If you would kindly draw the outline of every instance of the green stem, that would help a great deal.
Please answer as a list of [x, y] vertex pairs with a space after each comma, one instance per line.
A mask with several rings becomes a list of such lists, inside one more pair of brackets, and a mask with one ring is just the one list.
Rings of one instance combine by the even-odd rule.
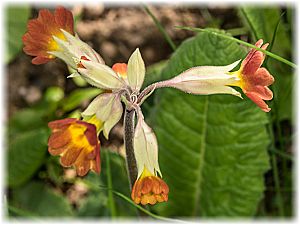
[[157, 27], [164, 37], [174, 52], [176, 50], [176, 46], [166, 31], [161, 24], [150, 10], [145, 4], [144, 7], [144, 8], [147, 13], [152, 19]]
[[115, 218], [117, 216], [115, 204], [113, 196], [113, 191], [112, 193], [113, 188], [111, 176], [110, 159], [109, 153], [110, 152], [106, 151], [106, 161], [107, 175], [108, 193], [108, 199], [111, 215], [112, 218]]
[[[279, 25], [283, 16], [285, 13], [286, 12], [283, 12], [280, 17], [276, 25], [275, 29], [273, 33], [272, 40], [271, 40], [269, 48], [271, 52], [272, 49], [277, 35], [276, 36], [278, 29]], [[270, 58], [266, 58], [265, 63], [266, 66], [267, 64], [267, 63], [269, 59]]]
[[277, 60], [290, 66], [294, 68], [297, 68], [297, 65], [292, 62], [277, 55], [266, 50], [264, 50], [251, 44], [238, 39], [227, 35], [225, 34], [215, 32], [210, 30], [199, 28], [195, 28], [180, 26], [176, 26], [176, 28], [181, 29], [193, 31], [198, 32], [204, 32], [208, 33], [221, 37], [228, 39], [243, 45], [249, 47], [250, 47], [262, 52], [267, 55]]
[[229, 33], [233, 36], [237, 36], [242, 35], [247, 33], [247, 29], [243, 27], [239, 28], [235, 28], [226, 30], [226, 33]]
[[277, 192], [278, 203], [278, 207], [280, 216], [284, 217], [284, 210], [282, 197], [280, 187], [279, 177], [277, 164], [277, 160], [275, 155], [271, 154], [271, 158], [273, 170], [273, 175], [275, 184], [276, 194]]
[[[272, 169], [273, 173], [274, 181], [275, 185], [276, 193], [278, 200], [278, 207], [280, 216], [284, 216], [284, 208], [281, 191], [280, 188], [279, 176], [278, 172], [277, 159], [275, 155], [273, 154], [271, 154]], [[271, 148], [274, 149], [275, 149], [274, 142], [274, 135], [272, 127], [270, 123], [268, 125], [269, 135], [270, 133], [271, 144]]]
[[152, 213], [141, 206], [136, 204], [130, 199], [126, 196], [121, 193], [114, 191], [112, 192], [125, 200], [135, 207], [137, 208], [146, 214], [156, 219], [157, 219], [170, 222], [180, 222], [180, 223], [184, 222], [184, 221], [173, 219], [163, 217]]
[[278, 155], [282, 157], [283, 158], [287, 159], [291, 161], [294, 161], [293, 157], [290, 155], [284, 152], [282, 152], [282, 151], [275, 148], [270, 148], [269, 151]]

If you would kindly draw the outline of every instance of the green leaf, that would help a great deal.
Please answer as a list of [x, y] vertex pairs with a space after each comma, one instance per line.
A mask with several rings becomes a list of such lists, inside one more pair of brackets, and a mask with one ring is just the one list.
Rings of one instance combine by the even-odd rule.
[[84, 100], [89, 100], [93, 98], [104, 91], [100, 90], [102, 89], [94, 88], [86, 88], [82, 89], [77, 89], [74, 91], [63, 101], [62, 106], [64, 111], [69, 111], [74, 109], [80, 105]]
[[67, 199], [61, 194], [45, 186], [45, 184], [37, 182], [31, 182], [22, 187], [13, 190], [13, 203], [15, 207], [25, 210], [32, 213], [34, 215], [42, 217], [60, 217], [64, 216], [65, 217], [73, 215], [73, 211], [71, 206]]
[[47, 150], [47, 141], [49, 133], [47, 129], [41, 128], [19, 134], [8, 140], [9, 147], [7, 157], [8, 155], [8, 183], [10, 187], [20, 186], [31, 178], [37, 170], [43, 164]]
[[43, 112], [34, 109], [28, 108], [26, 108], [15, 113], [11, 118], [9, 122], [9, 133], [12, 137], [16, 135], [16, 133], [28, 131], [42, 127], [46, 125], [46, 124], [42, 117], [43, 117]]
[[[285, 65], [279, 64], [274, 60], [270, 58], [268, 63], [268, 67], [271, 73], [275, 77], [274, 90], [274, 98], [276, 106], [275, 110], [278, 115], [278, 120], [288, 119], [292, 119], [292, 92], [294, 79], [292, 69]], [[246, 7], [241, 8], [241, 16], [245, 24], [249, 27], [253, 37], [255, 41], [260, 38], [263, 38], [265, 42], [271, 42], [273, 35], [275, 29], [280, 18], [280, 10], [278, 7], [268, 8]], [[276, 34], [276, 38], [271, 51], [286, 58], [291, 58], [291, 45], [292, 41], [289, 33], [291, 25], [285, 23], [281, 20]]]
[[[266, 115], [252, 102], [245, 96], [244, 100], [228, 95], [194, 96], [172, 89], [159, 90], [160, 94], [156, 96], [156, 106], [152, 112], [151, 119], [152, 125], [157, 135], [159, 146], [159, 160], [163, 178], [169, 186], [170, 190], [168, 202], [158, 204], [155, 208], [161, 215], [169, 217], [176, 216], [228, 217], [233, 216], [250, 216], [255, 214], [258, 203], [263, 196], [264, 186], [264, 174], [269, 168], [269, 160], [267, 152], [267, 146], [269, 141], [265, 126], [268, 121]], [[203, 32], [192, 38], [187, 40], [176, 50], [162, 74], [163, 79], [169, 78], [193, 66], [210, 65], [227, 65], [245, 56], [245, 51], [233, 41]]]
[[8, 63], [13, 59], [14, 59], [19, 52], [20, 52], [22, 45], [22, 37], [26, 30], [26, 27], [27, 21], [30, 15], [31, 10], [30, 10], [29, 6], [8, 6], [6, 9], [6, 23], [7, 33], [5, 42], [7, 47], [5, 57], [5, 62]]

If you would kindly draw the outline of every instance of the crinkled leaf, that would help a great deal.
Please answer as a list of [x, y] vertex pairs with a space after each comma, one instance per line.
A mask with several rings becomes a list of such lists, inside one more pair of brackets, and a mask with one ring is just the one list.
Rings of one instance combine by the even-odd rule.
[[[198, 216], [207, 217], [252, 216], [256, 211], [257, 205], [262, 197], [264, 189], [264, 174], [269, 168], [269, 162], [267, 148], [269, 141], [265, 126], [267, 119], [266, 115], [252, 102], [244, 96], [244, 101], [236, 97], [227, 95], [195, 96], [186, 94], [177, 90], [170, 89], [158, 91], [160, 96], [156, 95], [156, 106], [152, 112], [152, 125], [157, 135], [159, 147], [159, 160], [162, 174], [164, 179], [169, 186], [170, 190], [168, 202], [160, 204], [155, 208], [162, 216]], [[163, 80], [172, 77], [193, 66], [210, 65], [227, 65], [245, 56], [245, 51], [235, 43], [207, 33], [201, 33], [194, 37], [184, 42], [173, 55], [162, 74]]]

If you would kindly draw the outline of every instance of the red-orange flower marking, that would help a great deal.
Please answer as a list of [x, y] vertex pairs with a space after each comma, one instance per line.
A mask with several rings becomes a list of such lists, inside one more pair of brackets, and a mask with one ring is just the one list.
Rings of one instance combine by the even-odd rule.
[[[77, 65], [77, 68], [84, 68], [85, 70], [85, 68], [81, 62], [80, 61]], [[81, 56], [80, 60], [81, 59], [82, 60], [91, 61], [85, 56]]]
[[[271, 109], [268, 106], [263, 100], [270, 100], [273, 98], [273, 94], [271, 90], [267, 86], [271, 85], [274, 81], [273, 76], [269, 73], [267, 69], [261, 67], [264, 60], [265, 56], [262, 52], [255, 49], [252, 49], [242, 63], [239, 71], [241, 79], [241, 87], [243, 91], [246, 95], [248, 97], [264, 111], [268, 113]], [[264, 44], [261, 38], [255, 45], [260, 48], [264, 50], [268, 47], [268, 43]]]
[[62, 166], [68, 167], [72, 165], [76, 167], [76, 171], [79, 176], [85, 176], [90, 169], [96, 172], [96, 173], [100, 173], [100, 143], [97, 136], [96, 125], [89, 123], [73, 118], [68, 118], [66, 119], [58, 120], [50, 122], [48, 125], [51, 129], [52, 133], [48, 141], [48, 150], [51, 155], [61, 155], [60, 161]]
[[137, 204], [141, 204], [144, 205], [149, 204], [153, 205], [157, 203], [158, 202], [163, 202], [168, 201], [168, 197], [169, 189], [168, 185], [160, 178], [157, 176], [151, 175], [151, 173], [145, 169], [144, 170], [144, 171], [140, 178], [136, 180], [132, 190], [131, 197], [133, 201]]
[[120, 76], [126, 78], [127, 76], [127, 64], [125, 63], [115, 63], [112, 67], [113, 70]]
[[60, 29], [62, 29], [74, 35], [74, 24], [73, 17], [72, 13], [68, 10], [62, 7], [57, 7], [53, 15], [49, 10], [43, 9], [39, 11], [38, 18], [29, 21], [27, 27], [28, 31], [23, 35], [22, 39], [25, 47], [23, 49], [26, 54], [36, 57], [32, 61], [33, 64], [43, 64], [56, 57], [48, 53], [48, 51], [54, 51], [58, 49], [58, 45], [54, 40], [52, 36], [65, 40], [65, 36]]

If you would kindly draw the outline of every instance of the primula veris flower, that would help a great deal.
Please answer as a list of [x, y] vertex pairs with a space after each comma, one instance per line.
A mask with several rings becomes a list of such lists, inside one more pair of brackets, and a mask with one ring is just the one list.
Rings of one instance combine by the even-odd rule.
[[134, 185], [132, 189], [131, 197], [133, 201], [137, 204], [141, 204], [144, 205], [149, 204], [153, 205], [157, 203], [158, 202], [163, 202], [168, 201], [168, 197], [169, 189], [168, 185], [160, 178], [158, 176], [154, 176], [151, 172], [148, 171], [146, 167], [145, 167], [141, 175], [137, 180]]
[[138, 121], [135, 129], [134, 138], [134, 152], [137, 164], [138, 173], [137, 178], [133, 187], [131, 197], [135, 203], [144, 205], [149, 204], [154, 204], [158, 202], [168, 201], [168, 195], [169, 189], [167, 185], [158, 175], [162, 176], [161, 172], [159, 168], [158, 159], [158, 146], [156, 137], [154, 133], [150, 127], [145, 123], [144, 118], [140, 109], [138, 111]]
[[122, 115], [123, 111], [123, 107], [121, 103], [119, 95], [116, 93], [103, 93], [98, 96], [92, 101], [84, 112], [82, 112], [82, 116], [85, 117], [89, 116], [93, 116], [95, 115], [98, 120], [103, 124], [101, 128], [100, 127], [100, 131], [103, 130], [103, 133], [107, 140], [108, 138], [110, 130], [116, 125], [116, 124], [120, 119]]
[[100, 173], [100, 143], [98, 139], [97, 130], [102, 126], [101, 122], [94, 118], [92, 118], [88, 121], [83, 121], [73, 118], [69, 118], [65, 119], [49, 122], [48, 125], [52, 132], [49, 138], [48, 143], [48, 150], [51, 155], [57, 155], [61, 156], [60, 161], [61, 165], [65, 167], [75, 166], [77, 174], [80, 176], [86, 175], [89, 170], [93, 170], [97, 173]]
[[53, 36], [54, 41], [56, 42], [59, 48], [55, 50], [49, 51], [48, 53], [61, 59], [69, 66], [75, 70], [78, 68], [78, 65], [82, 59], [89, 61], [92, 61], [97, 63], [104, 64], [104, 61], [100, 55], [92, 48], [87, 44], [79, 39], [79, 37], [77, 36], [72, 35], [66, 31], [62, 29], [61, 30], [64, 35], [65, 39], [62, 39], [55, 36]]
[[90, 84], [101, 89], [109, 90], [113, 90], [117, 91], [121, 89], [126, 86], [126, 82], [111, 68], [110, 67], [103, 64], [87, 60], [81, 57], [81, 59], [79, 65], [80, 65], [77, 69], [78, 73]]
[[56, 57], [54, 55], [47, 53], [50, 51], [57, 51], [59, 47], [55, 40], [54, 41], [53, 36], [63, 40], [67, 40], [61, 29], [65, 30], [72, 35], [74, 35], [74, 25], [73, 16], [71, 12], [62, 7], [57, 7], [53, 15], [49, 10], [43, 9], [39, 11], [38, 18], [30, 20], [27, 26], [28, 31], [23, 35], [22, 39], [25, 46], [23, 49], [26, 54], [36, 57], [32, 61], [33, 64], [43, 64]]
[[195, 94], [203, 95], [216, 94], [222, 93], [223, 94], [231, 94], [236, 96], [241, 97], [241, 94], [230, 86], [231, 84], [235, 83], [240, 80], [237, 76], [233, 76], [228, 74], [231, 70], [237, 66], [240, 60], [226, 66], [200, 66], [191, 68], [187, 70], [173, 78], [164, 82], [165, 86], [172, 87], [179, 89], [188, 93]]
[[99, 88], [107, 90], [113, 90], [115, 91], [130, 87], [134, 93], [138, 93], [143, 83], [145, 74], [145, 67], [144, 62], [140, 53], [139, 49], [136, 49], [130, 57], [127, 64], [116, 64], [113, 69], [103, 64], [81, 58], [80, 65], [77, 69], [78, 73], [90, 84]]
[[[265, 57], [264, 53], [255, 49], [252, 49], [243, 61], [239, 70], [231, 73], [231, 74], [240, 78], [240, 80], [235, 85], [240, 87], [248, 98], [249, 98], [265, 112], [269, 112], [271, 110], [268, 106], [263, 100], [271, 100], [273, 97], [273, 92], [267, 87], [274, 82], [274, 77], [270, 74], [266, 68], [261, 68]], [[263, 45], [263, 40], [261, 39], [256, 42], [255, 46], [265, 50], [269, 44], [267, 43]]]

